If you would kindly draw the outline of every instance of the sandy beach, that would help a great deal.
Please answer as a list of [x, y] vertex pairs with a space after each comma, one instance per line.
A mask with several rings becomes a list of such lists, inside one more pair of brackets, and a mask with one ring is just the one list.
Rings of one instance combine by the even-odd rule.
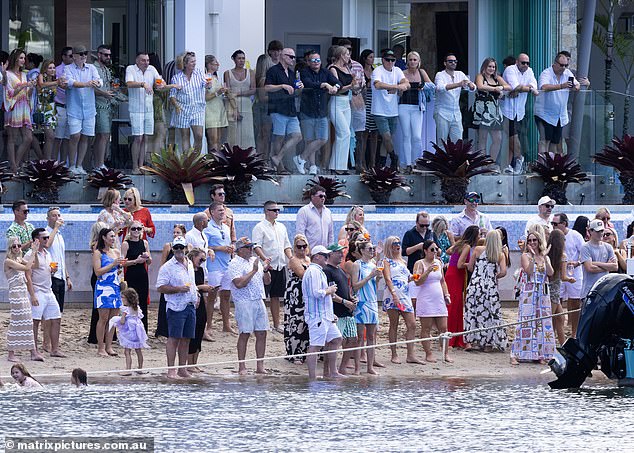
[[[488, 353], [450, 349], [454, 363], [442, 363], [438, 345], [434, 346], [438, 362], [421, 365], [405, 363], [405, 345], [398, 348], [403, 364], [390, 363], [390, 347], [377, 348], [377, 359], [386, 366], [377, 370], [382, 377], [402, 378], [425, 377], [464, 377], [537, 378], [545, 383], [553, 378], [554, 374], [539, 375], [546, 367], [539, 364], [524, 363], [518, 366], [509, 365], [509, 351]], [[44, 352], [45, 362], [30, 361], [29, 352], [24, 350], [18, 354], [32, 374], [66, 373], [68, 378], [43, 377], [41, 382], [65, 380], [69, 379], [71, 370], [76, 367], [84, 368], [88, 373], [99, 370], [113, 370], [125, 368], [123, 349], [115, 343], [114, 348], [119, 357], [98, 358], [96, 345], [91, 345], [86, 342], [90, 321], [90, 310], [86, 308], [69, 308], [63, 312], [60, 347], [68, 358], [53, 358]], [[198, 363], [208, 363], [237, 360], [236, 346], [237, 335], [214, 331], [214, 342], [204, 342]], [[157, 304], [152, 304], [149, 315], [151, 349], [144, 350], [144, 368], [166, 366], [165, 338], [157, 339], [153, 337], [157, 316]], [[303, 376], [307, 374], [306, 366], [293, 364], [283, 358], [265, 362], [265, 366], [272, 376]], [[9, 321], [9, 310], [1, 310], [0, 315], [0, 361], [3, 365], [0, 372], [3, 377], [9, 374], [11, 363], [6, 360], [7, 353], [5, 339]], [[268, 334], [266, 357], [285, 355], [283, 335], [271, 330]], [[206, 366], [204, 375], [219, 378], [237, 376], [237, 364]], [[388, 319], [382, 312], [377, 344], [387, 343]], [[165, 376], [165, 370], [157, 370], [141, 376], [115, 376], [122, 380]], [[503, 313], [505, 322], [513, 322], [516, 318], [516, 309], [504, 308]], [[255, 358], [253, 335], [248, 345], [247, 358]], [[424, 358], [423, 346], [417, 343], [416, 350], [419, 358]], [[249, 376], [255, 376], [255, 363], [248, 363]], [[404, 340], [404, 324], [401, 320], [398, 339]], [[94, 379], [113, 379], [111, 375], [94, 375]], [[363, 365], [361, 378], [368, 378]], [[136, 357], [133, 353], [133, 367], [136, 367]], [[594, 373], [595, 376], [604, 376], [600, 373]], [[215, 327], [221, 328], [219, 322]], [[509, 331], [509, 339], [513, 332]]]

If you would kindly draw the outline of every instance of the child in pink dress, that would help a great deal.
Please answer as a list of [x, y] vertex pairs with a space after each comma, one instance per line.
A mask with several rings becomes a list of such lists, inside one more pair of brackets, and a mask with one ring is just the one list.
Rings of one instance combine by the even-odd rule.
[[[142, 374], [141, 368], [143, 368], [143, 356], [142, 349], [150, 347], [147, 344], [148, 337], [142, 322], [143, 314], [139, 307], [139, 295], [134, 289], [130, 288], [120, 292], [123, 305], [121, 309], [121, 315], [113, 317], [110, 321], [110, 328], [116, 327], [120, 344], [124, 349], [126, 364], [126, 369], [130, 370], [132, 366], [132, 360], [131, 353], [134, 348], [138, 361], [138, 374]], [[132, 373], [127, 373], [124, 375], [129, 375]]]

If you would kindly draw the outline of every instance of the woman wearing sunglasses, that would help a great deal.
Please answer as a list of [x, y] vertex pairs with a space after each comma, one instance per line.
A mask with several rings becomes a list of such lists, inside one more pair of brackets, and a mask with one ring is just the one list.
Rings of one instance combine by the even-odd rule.
[[[338, 240], [340, 241], [346, 238], [349, 238], [354, 231], [361, 231], [365, 233], [369, 232], [364, 228], [364, 210], [362, 206], [352, 206], [348, 212], [343, 226], [341, 228], [338, 235]], [[355, 222], [357, 222], [359, 226], [356, 230], [351, 230], [351, 225]]]
[[[309, 332], [308, 327], [304, 319], [304, 304], [302, 292], [302, 279], [305, 271], [311, 263], [308, 242], [305, 236], [301, 234], [297, 234], [294, 238], [293, 243], [293, 254], [288, 263], [288, 277], [284, 299], [284, 341], [287, 355], [303, 354], [307, 351], [309, 344]], [[305, 358], [301, 357], [288, 360], [294, 363], [300, 364], [304, 362]]]
[[139, 306], [143, 314], [142, 320], [146, 333], [148, 330], [147, 311], [149, 303], [149, 282], [148, 267], [152, 261], [148, 241], [141, 239], [144, 232], [144, 225], [139, 221], [134, 220], [132, 223], [121, 247], [121, 254], [126, 260], [124, 264], [124, 275], [129, 287], [135, 289], [139, 297]]
[[603, 232], [602, 241], [608, 244], [612, 247], [618, 263], [618, 271], [616, 272], [622, 273], [626, 272], [627, 268], [625, 253], [622, 253], [618, 246], [619, 242], [617, 233], [615, 229], [611, 227], [606, 227]]
[[[141, 197], [137, 188], [133, 187], [127, 190], [124, 194], [124, 211], [131, 213], [134, 220], [140, 221], [143, 227], [142, 239], [147, 241], [147, 237], [154, 238], [156, 230], [150, 211], [141, 205]], [[123, 234], [124, 237], [128, 234], [125, 228]]]

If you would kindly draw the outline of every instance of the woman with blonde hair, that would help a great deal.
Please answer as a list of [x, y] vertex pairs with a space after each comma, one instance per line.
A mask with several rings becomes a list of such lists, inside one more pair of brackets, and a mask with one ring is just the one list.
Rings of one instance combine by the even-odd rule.
[[[18, 362], [15, 351], [30, 350], [31, 360], [38, 361], [45, 360], [39, 353], [35, 344], [31, 311], [31, 303], [29, 299], [27, 290], [25, 272], [32, 268], [37, 253], [32, 253], [27, 261], [23, 259], [20, 241], [18, 237], [9, 237], [7, 241], [7, 249], [4, 264], [4, 271], [8, 286], [8, 294], [10, 305], [10, 319], [7, 334], [7, 343], [6, 347], [8, 352], [7, 360], [11, 362]], [[39, 239], [36, 239], [31, 247], [38, 251]]]
[[[473, 273], [467, 288], [465, 300], [465, 330], [469, 330], [497, 326], [503, 322], [498, 287], [498, 280], [507, 274], [506, 258], [504, 254], [500, 235], [497, 230], [492, 230], [487, 233], [484, 245], [475, 247], [472, 252], [467, 267], [469, 271]], [[465, 341], [474, 347], [478, 347], [485, 352], [490, 352], [494, 349], [503, 350], [507, 347], [507, 335], [504, 328], [500, 328], [465, 334]]]
[[440, 215], [434, 218], [431, 224], [432, 234], [433, 239], [440, 251], [440, 259], [443, 263], [445, 267], [449, 262], [450, 256], [447, 251], [455, 243], [453, 234], [450, 230], [449, 232], [447, 219], [444, 216]]
[[126, 260], [123, 265], [125, 280], [130, 288], [134, 289], [137, 292], [139, 300], [139, 306], [143, 315], [142, 320], [145, 331], [147, 334], [148, 327], [149, 283], [149, 279], [148, 268], [152, 261], [149, 245], [147, 240], [142, 239], [144, 227], [140, 221], [133, 220], [129, 229], [121, 246], [121, 255]]
[[334, 62], [328, 70], [340, 81], [341, 86], [335, 95], [330, 97], [329, 106], [329, 114], [330, 120], [335, 130], [335, 140], [328, 168], [338, 175], [347, 175], [350, 152], [351, 122], [350, 91], [358, 87], [358, 81], [353, 76], [349, 68], [350, 58], [350, 52], [345, 46], [337, 46], [333, 52]]
[[338, 240], [340, 241], [345, 238], [349, 236], [348, 231], [345, 229], [350, 226], [354, 221], [358, 222], [361, 226], [362, 232], [367, 233], [367, 231], [364, 226], [364, 211], [363, 206], [357, 205], [353, 205], [349, 210], [346, 216], [346, 218], [338, 234]]
[[[120, 207], [121, 197], [120, 192], [110, 187], [102, 197], [102, 203], [104, 207], [97, 218], [97, 222], [101, 222], [105, 223], [114, 231], [116, 235], [120, 234], [122, 230], [129, 226], [133, 219], [133, 215], [130, 213], [125, 211]], [[121, 248], [118, 238], [116, 244], [117, 248]]]
[[611, 214], [608, 208], [606, 207], [601, 207], [596, 211], [595, 218], [601, 220], [606, 228], [611, 227], [609, 228], [614, 228], [614, 226], [612, 222], [611, 221]]
[[[124, 194], [124, 211], [131, 213], [133, 219], [138, 221], [142, 224], [143, 228], [142, 236], [143, 240], [147, 240], [147, 237], [154, 238], [156, 230], [151, 214], [148, 208], [143, 207], [141, 203], [141, 197], [137, 188], [131, 186]], [[123, 236], [127, 236], [127, 231], [124, 227]]]
[[611, 227], [606, 227], [603, 232], [602, 241], [607, 243], [612, 246], [615, 255], [617, 259], [618, 265], [618, 272], [624, 272], [627, 270], [626, 253], [623, 253], [618, 244], [619, 244], [618, 235], [615, 229]]
[[[385, 241], [383, 266], [383, 274], [387, 291], [384, 295], [383, 304], [383, 311], [387, 313], [389, 320], [388, 338], [390, 343], [396, 343], [399, 320], [399, 316], [405, 320], [406, 328], [406, 340], [413, 340], [416, 333], [416, 319], [412, 302], [409, 292], [410, 282], [414, 281], [414, 277], [410, 274], [401, 252], [401, 240], [396, 236], [389, 236]], [[424, 363], [416, 357], [414, 343], [407, 343], [406, 363]], [[395, 344], [391, 347], [391, 362], [397, 364], [401, 363], [397, 353], [397, 348]]]
[[[524, 321], [538, 317], [551, 315], [551, 302], [548, 289], [549, 278], [553, 276], [554, 271], [547, 253], [547, 246], [543, 236], [534, 231], [528, 233], [525, 250], [521, 258], [521, 268], [522, 272], [520, 282], [521, 287], [520, 291], [518, 311], [518, 321]], [[555, 354], [555, 334], [553, 330], [552, 318], [546, 318], [541, 320], [517, 325], [515, 329], [515, 336], [511, 350], [511, 364], [516, 365], [521, 361], [537, 361], [544, 364]]]

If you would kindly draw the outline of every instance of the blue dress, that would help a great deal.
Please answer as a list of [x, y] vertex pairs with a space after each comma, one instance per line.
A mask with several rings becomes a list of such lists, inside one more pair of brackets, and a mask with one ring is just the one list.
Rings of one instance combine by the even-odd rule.
[[392, 309], [404, 312], [414, 312], [411, 298], [409, 294], [409, 282], [410, 274], [405, 263], [389, 259], [384, 259], [390, 267], [391, 281], [399, 297], [399, 301], [394, 301], [391, 293], [386, 289], [384, 293], [383, 308], [383, 312]]
[[[117, 270], [118, 272], [118, 265], [109, 270], [108, 272], [97, 278], [94, 295], [94, 307], [98, 309], [100, 308], [117, 309], [121, 307], [122, 303], [120, 293], [120, 285]], [[101, 253], [101, 267], [104, 267], [115, 261], [104, 253]]]
[[[372, 278], [359, 290], [357, 295], [358, 299], [358, 303], [354, 313], [354, 317], [357, 324], [379, 324], [376, 285], [376, 278]], [[358, 279], [359, 281], [365, 278], [377, 267], [371, 263], [367, 263], [362, 260], [357, 260], [360, 266]]]

